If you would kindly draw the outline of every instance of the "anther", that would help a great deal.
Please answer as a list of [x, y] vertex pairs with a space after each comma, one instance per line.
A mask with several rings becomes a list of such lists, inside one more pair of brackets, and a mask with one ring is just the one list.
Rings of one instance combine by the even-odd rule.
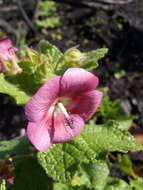
[[74, 120], [75, 119], [71, 118], [66, 120], [67, 126], [68, 126], [72, 129], [76, 128], [75, 127], [74, 124]]
[[62, 103], [58, 103], [58, 106], [61, 110], [65, 117], [65, 122], [66, 126], [68, 126], [72, 129], [76, 128], [74, 126], [74, 119], [72, 118], [71, 117], [69, 113], [68, 113], [66, 109]]

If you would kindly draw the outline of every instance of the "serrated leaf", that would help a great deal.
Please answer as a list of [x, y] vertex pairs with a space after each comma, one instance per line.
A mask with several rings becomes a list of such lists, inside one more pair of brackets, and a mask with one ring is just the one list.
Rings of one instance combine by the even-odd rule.
[[131, 118], [130, 119], [126, 119], [118, 121], [117, 121], [119, 125], [118, 124], [118, 128], [124, 131], [127, 130], [129, 130], [132, 125], [133, 121]]
[[7, 189], [6, 186], [6, 182], [7, 181], [4, 180], [0, 181], [0, 190], [6, 190]]
[[12, 156], [18, 154], [26, 154], [30, 152], [31, 146], [29, 142], [25, 136], [21, 137], [18, 137], [8, 141], [1, 141], [0, 144], [0, 159], [4, 159], [3, 158]]
[[48, 57], [51, 63], [51, 65], [52, 63], [54, 68], [53, 71], [54, 69], [54, 74], [58, 75], [62, 75], [65, 71], [68, 68], [63, 59], [63, 54], [58, 48], [47, 41], [45, 40], [41, 40], [38, 46], [38, 48], [40, 51], [42, 53]]
[[132, 190], [128, 184], [124, 181], [120, 179], [113, 178], [109, 178], [105, 187], [104, 190]]
[[40, 52], [44, 54], [48, 57], [52, 64], [54, 64], [56, 67], [56, 65], [59, 61], [63, 55], [62, 53], [58, 48], [47, 41], [45, 40], [41, 40], [38, 45], [38, 50], [39, 48]]
[[[110, 121], [109, 122], [105, 124], [100, 126], [90, 125], [91, 124], [87, 125], [87, 126], [84, 131], [79, 138], [82, 136], [86, 142], [90, 143], [90, 147], [99, 154], [105, 152], [111, 152], [116, 151], [123, 152], [127, 152], [132, 149], [141, 150], [143, 149], [143, 148], [131, 135], [128, 131], [124, 131], [120, 129], [119, 130], [118, 124], [119, 126], [118, 122]], [[89, 140], [90, 137], [90, 142]]]
[[103, 190], [106, 183], [107, 178], [109, 174], [109, 170], [107, 165], [104, 161], [98, 160], [96, 160], [92, 163], [88, 163], [90, 164], [83, 163], [81, 166], [84, 171], [88, 177], [91, 183], [91, 187], [94, 187], [95, 190]]
[[86, 173], [87, 172], [83, 172], [85, 171], [81, 168], [81, 165], [78, 169], [70, 182], [71, 186], [75, 187], [76, 186], [80, 186], [91, 187], [91, 183], [89, 177]]
[[68, 184], [54, 183], [53, 190], [70, 190], [70, 188]]
[[34, 50], [29, 48], [26, 48], [21, 51], [21, 54], [23, 61], [20, 62], [20, 65], [23, 70], [23, 77], [26, 76], [25, 79], [25, 80], [27, 84], [27, 80], [34, 84], [32, 85], [31, 83], [31, 87], [33, 87], [34, 85], [35, 89], [36, 89], [42, 85], [44, 83], [50, 78], [54, 76], [54, 66], [53, 62], [51, 62], [50, 58], [42, 53], [40, 53]]
[[15, 160], [15, 178], [14, 183], [15, 184], [11, 185], [10, 190], [51, 190], [52, 188], [52, 181], [45, 173], [39, 164], [37, 163], [36, 158], [32, 157], [28, 156], [30, 157], [25, 157]]
[[74, 187], [68, 184], [54, 183], [53, 188], [53, 190], [94, 190], [90, 188], [88, 188], [85, 186], [76, 186]]
[[17, 85], [10, 82], [11, 81], [6, 80], [3, 74], [0, 74], [0, 92], [6, 94], [10, 95], [11, 96], [15, 99], [17, 104], [25, 104], [28, 100], [30, 97], [30, 95], [29, 95], [18, 86]]
[[[49, 150], [49, 151], [41, 153], [38, 153], [38, 158], [39, 162], [43, 167], [48, 175], [58, 182], [65, 183], [68, 181], [70, 181], [72, 177], [77, 169], [79, 163], [84, 161], [86, 162], [90, 159], [96, 158], [95, 157], [95, 153], [91, 150], [89, 149], [87, 144], [84, 141], [82, 142], [79, 141], [75, 143], [72, 141], [68, 143], [60, 144], [53, 145]], [[83, 145], [85, 147], [84, 152], [82, 149]]]
[[94, 69], [98, 67], [98, 61], [104, 57], [105, 55], [106, 53], [107, 55], [108, 49], [106, 48], [102, 48], [88, 52], [85, 54], [86, 58], [81, 62], [81, 67], [85, 69], [90, 70]]
[[129, 132], [120, 130], [117, 125], [117, 124], [112, 121], [107, 124], [103, 126], [87, 125], [81, 135], [69, 142], [62, 144], [54, 144], [47, 152], [39, 153], [38, 154], [38, 158], [39, 162], [43, 167], [48, 175], [58, 182], [65, 183], [68, 181], [70, 181], [72, 177], [77, 169], [78, 164], [91, 162], [92, 161], [97, 157], [99, 158], [104, 155], [104, 156], [109, 152], [117, 151], [122, 152], [126, 152], [131, 149], [135, 149], [140, 150], [142, 149], [142, 146], [134, 140], [134, 139], [130, 134]]

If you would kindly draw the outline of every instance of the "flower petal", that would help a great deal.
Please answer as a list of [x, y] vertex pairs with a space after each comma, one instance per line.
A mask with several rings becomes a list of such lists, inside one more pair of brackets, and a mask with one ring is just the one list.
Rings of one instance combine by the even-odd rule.
[[98, 78], [94, 75], [89, 72], [86, 71], [86, 70], [79, 68], [69, 68], [64, 74], [61, 80], [61, 84], [60, 93], [61, 96], [66, 96], [70, 97], [77, 96], [79, 94], [89, 91], [93, 90], [97, 87], [98, 83]]
[[52, 139], [52, 143], [57, 143], [66, 142], [72, 139], [81, 133], [82, 130], [84, 126], [84, 122], [82, 118], [77, 115], [71, 115], [71, 117], [73, 122], [73, 126], [72, 127], [74, 128], [71, 128], [68, 124], [65, 119], [65, 117], [62, 113], [58, 113], [58, 114], [54, 116], [54, 130]]
[[79, 114], [81, 118], [82, 117], [85, 120], [89, 120], [96, 111], [98, 107], [101, 102], [103, 94], [102, 92], [97, 90], [92, 90], [94, 91], [90, 91], [80, 95], [81, 96], [78, 96], [69, 103], [68, 107], [68, 111], [72, 114]]
[[29, 121], [37, 121], [43, 119], [46, 114], [48, 111], [50, 107], [53, 103], [58, 98], [59, 90], [59, 82], [61, 77], [58, 76], [48, 80], [37, 92], [28, 102], [25, 107], [25, 113]]
[[7, 60], [8, 59], [12, 56], [10, 55], [17, 51], [17, 50], [14, 46], [13, 48], [12, 41], [11, 42], [10, 38], [6, 37], [1, 39], [0, 40], [0, 55], [1, 59]]
[[51, 138], [49, 132], [47, 128], [47, 125], [44, 119], [43, 121], [39, 122], [30, 122], [28, 123], [27, 132], [28, 137], [33, 145], [41, 152], [45, 151], [50, 147], [51, 143]]
[[0, 49], [6, 50], [12, 47], [12, 43], [10, 39], [11, 38], [6, 37], [1, 39], [0, 40]]

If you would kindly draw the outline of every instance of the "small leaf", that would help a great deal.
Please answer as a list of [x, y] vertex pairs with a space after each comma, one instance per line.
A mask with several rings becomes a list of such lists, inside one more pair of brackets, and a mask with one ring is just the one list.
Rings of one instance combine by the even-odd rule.
[[10, 95], [11, 96], [15, 99], [17, 104], [24, 104], [29, 100], [30, 96], [29, 94], [28, 94], [17, 85], [10, 82], [11, 81], [6, 80], [3, 74], [0, 74], [0, 92], [6, 94]]
[[92, 187], [94, 187], [95, 190], [103, 190], [106, 183], [106, 180], [109, 174], [109, 170], [107, 164], [104, 162], [100, 160], [96, 160], [92, 163], [88, 164], [83, 163], [81, 166], [85, 172], [89, 179], [91, 183]]
[[133, 168], [132, 163], [128, 155], [124, 154], [125, 155], [118, 155], [118, 158], [120, 166], [123, 171], [129, 175], [130, 175], [134, 178], [138, 177], [137, 176], [134, 172]]
[[123, 119], [125, 120], [117, 121], [119, 125], [118, 124], [118, 128], [124, 131], [125, 130], [129, 130], [132, 125], [133, 121], [132, 119]]
[[[108, 88], [103, 88], [99, 89], [104, 93], [104, 96], [102, 102], [100, 106], [100, 109], [98, 109], [95, 116], [96, 118], [100, 118], [101, 123], [104, 123], [109, 120], [116, 120], [123, 121], [122, 125], [120, 125], [121, 128], [127, 130], [129, 126], [130, 127], [131, 127], [130, 122], [134, 119], [136, 118], [132, 116], [129, 116], [125, 115], [125, 114], [122, 107], [121, 106], [121, 100], [119, 99], [113, 100], [115, 101], [111, 100], [110, 99], [110, 98], [108, 94]], [[124, 122], [125, 120], [125, 124]]]
[[47, 41], [45, 40], [41, 40], [38, 46], [38, 48], [40, 51], [42, 53], [47, 56], [49, 60], [51, 63], [51, 65], [52, 63], [54, 68], [53, 70], [53, 74], [60, 75], [62, 75], [65, 71], [68, 68], [63, 59], [63, 54], [58, 48]]
[[102, 48], [100, 49], [94, 50], [86, 53], [85, 56], [86, 57], [81, 63], [81, 67], [85, 69], [90, 70], [94, 69], [98, 67], [98, 61], [104, 57], [105, 55], [106, 53], [107, 55], [108, 49], [106, 48]]
[[58, 17], [49, 17], [41, 20], [39, 19], [36, 20], [36, 25], [40, 28], [54, 28], [60, 26], [60, 21]]
[[0, 190], [7, 190], [6, 186], [6, 182], [7, 181], [3, 180], [1, 181], [0, 182]]
[[40, 52], [47, 56], [53, 65], [54, 63], [55, 67], [56, 65], [59, 61], [63, 55], [62, 53], [58, 48], [47, 41], [45, 40], [41, 40], [38, 45], [38, 50], [39, 48]]

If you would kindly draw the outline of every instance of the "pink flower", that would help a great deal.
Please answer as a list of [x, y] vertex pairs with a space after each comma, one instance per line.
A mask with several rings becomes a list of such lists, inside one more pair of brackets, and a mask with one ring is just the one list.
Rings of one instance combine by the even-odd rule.
[[28, 102], [25, 107], [25, 112], [29, 121], [27, 131], [28, 136], [30, 140], [36, 148], [40, 151], [45, 151], [49, 148], [51, 144], [65, 142], [70, 140], [79, 135], [82, 130], [84, 126], [84, 122], [90, 119], [97, 109], [101, 101], [102, 97], [102, 92], [95, 90], [98, 84], [98, 78], [92, 74], [80, 68], [70, 68], [65, 72], [63, 76], [58, 76], [48, 80]]
[[7, 37], [0, 39], [0, 73], [7, 72], [5, 73], [15, 74], [22, 71], [21, 69], [17, 64], [18, 61], [15, 53], [17, 50], [16, 48], [12, 46], [12, 44], [11, 40]]

